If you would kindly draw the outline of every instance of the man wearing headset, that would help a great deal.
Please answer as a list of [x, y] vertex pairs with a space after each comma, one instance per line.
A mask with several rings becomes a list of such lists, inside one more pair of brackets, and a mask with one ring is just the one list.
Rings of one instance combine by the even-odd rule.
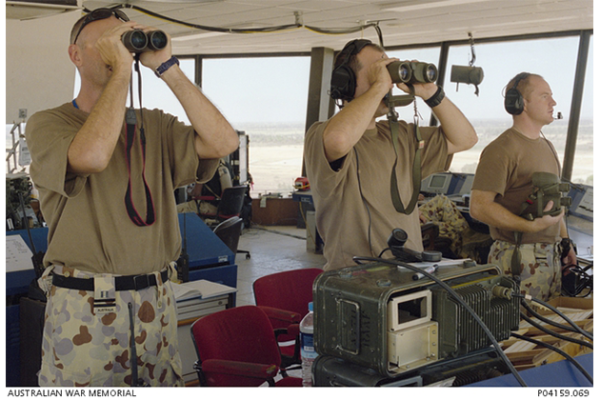
[[160, 110], [136, 110], [133, 118], [125, 111], [134, 58], [120, 38], [134, 29], [151, 30], [132, 21], [119, 9], [96, 9], [77, 21], [71, 32], [69, 55], [81, 75], [81, 90], [75, 99], [56, 108], [35, 113], [28, 122], [26, 136], [32, 157], [31, 176], [39, 191], [42, 211], [49, 228], [47, 253], [44, 258], [45, 272], [39, 280], [48, 297], [42, 344], [42, 366], [39, 376], [39, 386], [166, 386], [183, 385], [182, 370], [177, 341], [177, 316], [169, 278], [173, 276], [173, 265], [182, 250], [174, 194], [174, 189], [196, 181], [207, 181], [215, 172], [219, 159], [234, 151], [238, 144], [237, 134], [216, 108], [184, 74], [171, 54], [170, 42], [161, 50], [143, 52], [139, 57], [142, 65], [152, 69], [171, 89], [181, 103], [191, 122], [190, 127]]
[[[489, 253], [488, 262], [500, 266], [506, 275], [517, 277], [521, 282], [521, 291], [544, 301], [561, 294], [561, 257], [562, 247], [567, 245], [571, 248], [563, 261], [566, 266], [576, 264], [576, 255], [571, 245], [565, 241], [561, 247], [561, 238], [569, 239], [563, 216], [564, 212], [554, 216], [548, 214], [531, 220], [523, 217], [521, 210], [532, 190], [532, 173], [545, 172], [560, 176], [560, 164], [554, 146], [540, 134], [542, 127], [553, 122], [554, 102], [549, 84], [539, 75], [521, 72], [509, 81], [505, 98], [505, 108], [513, 117], [513, 125], [485, 148], [481, 154], [472, 189], [470, 212], [473, 217], [489, 225], [491, 237], [495, 240]], [[550, 211], [553, 205], [551, 200], [546, 206], [545, 211]], [[520, 262], [514, 257], [520, 253]], [[523, 236], [519, 240], [514, 232]], [[520, 271], [514, 272], [513, 264]]]
[[[419, 251], [423, 250], [418, 212], [416, 208], [407, 214], [397, 212], [391, 198], [390, 175], [396, 156], [388, 122], [375, 120], [388, 112], [384, 98], [394, 85], [386, 66], [397, 59], [387, 57], [383, 49], [367, 40], [355, 40], [348, 43], [337, 57], [332, 78], [332, 97], [343, 100], [343, 108], [328, 121], [312, 124], [305, 138], [305, 162], [316, 211], [316, 226], [324, 241], [325, 269], [337, 269], [355, 265], [352, 256], [377, 256], [387, 247], [387, 240], [394, 228], [403, 228], [408, 234], [406, 247]], [[448, 169], [454, 153], [471, 148], [478, 141], [474, 129], [462, 113], [444, 94], [442, 88], [433, 83], [418, 83], [413, 86], [414, 94], [424, 99], [441, 123], [439, 128], [419, 128], [424, 141], [421, 156], [422, 177]], [[413, 125], [399, 120], [399, 152], [395, 169], [400, 197], [405, 204], [411, 196], [413, 189], [411, 170], [419, 143], [415, 138]], [[343, 88], [336, 87], [340, 71], [349, 78]], [[402, 83], [396, 86], [407, 93], [411, 88]]]

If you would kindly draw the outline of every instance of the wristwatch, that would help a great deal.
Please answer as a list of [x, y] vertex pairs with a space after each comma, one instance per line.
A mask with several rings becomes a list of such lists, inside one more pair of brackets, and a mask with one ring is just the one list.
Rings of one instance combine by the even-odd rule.
[[445, 93], [442, 87], [438, 85], [438, 88], [434, 95], [429, 98], [429, 99], [425, 100], [425, 103], [431, 108], [433, 108], [439, 105], [444, 98], [445, 97]]
[[171, 58], [160, 65], [155, 71], [156, 76], [160, 78], [161, 78], [164, 73], [171, 67], [175, 64], [179, 66], [180, 64], [178, 59], [174, 56], [171, 57]]

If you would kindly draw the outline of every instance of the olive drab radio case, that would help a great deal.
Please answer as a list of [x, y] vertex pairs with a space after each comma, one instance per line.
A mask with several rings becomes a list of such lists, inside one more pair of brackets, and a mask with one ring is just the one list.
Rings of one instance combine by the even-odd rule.
[[[438, 284], [426, 277], [417, 279], [413, 270], [396, 265], [374, 262], [353, 267], [325, 272], [318, 276], [313, 286], [313, 300], [315, 304], [315, 344], [317, 353], [342, 359], [354, 364], [372, 369], [382, 376], [394, 377], [414, 369], [443, 360], [458, 357], [480, 349], [489, 347], [492, 342], [470, 314], [454, 297]], [[448, 260], [437, 263], [436, 277], [451, 287], [476, 313], [491, 331], [497, 341], [505, 340], [519, 324], [519, 298], [510, 296], [511, 292], [518, 293], [518, 286], [513, 280], [502, 275], [498, 267], [493, 265], [477, 265], [471, 260]]]

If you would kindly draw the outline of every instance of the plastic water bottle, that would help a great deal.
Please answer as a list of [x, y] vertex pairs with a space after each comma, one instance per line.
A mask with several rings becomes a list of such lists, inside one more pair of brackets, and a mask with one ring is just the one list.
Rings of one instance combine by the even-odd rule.
[[312, 377], [311, 375], [312, 365], [318, 354], [315, 349], [314, 342], [314, 321], [313, 304], [311, 301], [308, 306], [309, 312], [302, 320], [299, 327], [300, 331], [301, 352], [302, 368], [302, 382], [304, 387], [312, 387]]

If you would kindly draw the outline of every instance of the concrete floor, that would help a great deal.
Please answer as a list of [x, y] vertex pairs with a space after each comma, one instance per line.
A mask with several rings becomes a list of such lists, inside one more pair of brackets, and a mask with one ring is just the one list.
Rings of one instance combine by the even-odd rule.
[[325, 259], [322, 254], [316, 254], [306, 250], [306, 229], [301, 229], [294, 226], [254, 226], [248, 229], [244, 229], [239, 242], [238, 249], [251, 251], [251, 259], [246, 259], [245, 254], [239, 252], [236, 256], [236, 262], [238, 266], [237, 295], [236, 306], [255, 304], [252, 286], [253, 282], [260, 277], [285, 270], [305, 268], [322, 268], [325, 263]]

